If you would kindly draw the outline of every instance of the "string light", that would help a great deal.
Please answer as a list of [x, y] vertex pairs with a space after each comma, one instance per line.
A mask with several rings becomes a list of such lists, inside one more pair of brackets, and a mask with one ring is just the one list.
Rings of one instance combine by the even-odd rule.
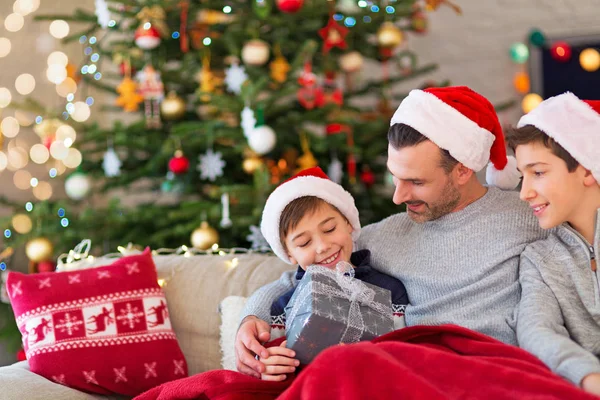
[[223, 11], [226, 15], [227, 14], [231, 13], [232, 9], [230, 6], [227, 6], [223, 7]]
[[10, 13], [6, 18], [4, 22], [5, 29], [10, 32], [16, 32], [20, 30], [24, 25], [24, 19], [22, 15], [15, 13]]
[[0, 88], [0, 108], [4, 108], [8, 106], [11, 102], [12, 100], [12, 96], [10, 90], [4, 87]]
[[49, 30], [51, 35], [58, 39], [62, 39], [66, 37], [69, 33], [70, 29], [69, 25], [66, 21], [62, 20], [54, 20], [50, 25]]
[[5, 262], [0, 262], [0, 271], [5, 271], [7, 267]]
[[0, 40], [0, 58], [6, 57], [9, 54], [11, 50], [11, 43], [9, 39], [7, 38], [1, 37]]
[[31, 202], [27, 202], [25, 206], [26, 211], [31, 212], [33, 209], [34, 208], [32, 203]]
[[10, 229], [5, 229], [4, 233], [4, 237], [8, 239], [9, 238], [12, 236], [12, 233]]

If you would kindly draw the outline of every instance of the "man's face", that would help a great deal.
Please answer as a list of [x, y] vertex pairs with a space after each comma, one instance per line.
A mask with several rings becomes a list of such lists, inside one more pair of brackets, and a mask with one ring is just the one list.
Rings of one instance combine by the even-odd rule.
[[580, 165], [574, 172], [570, 173], [565, 162], [551, 152], [551, 150], [540, 143], [532, 143], [517, 146], [515, 153], [518, 167], [524, 176], [520, 193], [520, 198], [528, 203], [542, 228], [548, 229], [566, 222], [572, 222], [578, 211], [582, 198], [583, 200], [585, 186], [583, 182], [586, 172]]
[[389, 145], [387, 166], [393, 177], [395, 188], [393, 198], [394, 204], [406, 203], [408, 215], [417, 223], [421, 223], [437, 219], [453, 211], [459, 203], [461, 196], [454, 182], [451, 174], [447, 174], [440, 165], [441, 157], [440, 148], [431, 141], [425, 141], [415, 146], [405, 147], [400, 149], [396, 149]]

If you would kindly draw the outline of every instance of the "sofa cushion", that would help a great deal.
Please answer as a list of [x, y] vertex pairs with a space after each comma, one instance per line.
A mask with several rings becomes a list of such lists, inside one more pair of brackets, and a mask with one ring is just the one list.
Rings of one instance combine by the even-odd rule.
[[205, 255], [196, 255], [188, 257], [180, 255], [155, 255], [154, 260], [157, 266], [159, 279], [165, 279], [164, 289], [169, 305], [171, 321], [188, 364], [190, 375], [209, 370], [221, 368], [220, 334], [219, 329], [220, 325], [219, 304], [225, 298], [232, 295], [246, 297], [262, 286], [278, 279], [283, 272], [295, 268], [272, 255], [243, 253], [245, 254]]
[[25, 274], [10, 272], [7, 281], [7, 289], [23, 339], [24, 346], [32, 371], [56, 382], [91, 393], [109, 394], [113, 393], [134, 396], [164, 382], [187, 376], [186, 363], [171, 326], [165, 297], [157, 281], [156, 270], [149, 249], [142, 254], [122, 258], [107, 266], [61, 273]]
[[221, 325], [220, 326], [220, 347], [222, 355], [221, 368], [228, 370], [236, 370], [235, 361], [235, 350], [234, 346], [235, 342], [235, 338], [241, 315], [246, 303], [247, 299], [246, 297], [236, 296], [227, 296], [220, 304]]

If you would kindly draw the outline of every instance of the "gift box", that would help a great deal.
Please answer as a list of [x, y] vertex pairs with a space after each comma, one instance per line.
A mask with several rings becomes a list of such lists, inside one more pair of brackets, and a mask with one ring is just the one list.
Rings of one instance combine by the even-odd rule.
[[354, 269], [349, 263], [339, 263], [334, 270], [319, 266], [309, 266], [286, 307], [286, 325], [287, 347], [296, 351], [296, 358], [303, 364], [307, 364], [320, 352], [326, 348], [341, 343], [352, 343], [365, 340], [369, 340], [393, 330], [393, 318], [390, 291], [361, 281], [354, 278]]

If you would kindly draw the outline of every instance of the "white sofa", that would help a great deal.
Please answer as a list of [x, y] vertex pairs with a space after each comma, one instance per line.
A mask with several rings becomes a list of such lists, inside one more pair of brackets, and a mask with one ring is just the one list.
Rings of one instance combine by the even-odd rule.
[[[277, 279], [283, 271], [295, 268], [284, 263], [274, 256], [256, 253], [218, 255], [153, 255], [159, 278], [165, 280], [164, 290], [167, 298], [170, 317], [181, 348], [187, 360], [190, 375], [213, 369], [223, 368], [223, 358], [220, 346], [221, 317], [219, 311], [219, 306], [224, 298], [228, 298], [229, 304], [239, 307], [243, 302], [244, 298], [263, 285]], [[55, 383], [29, 371], [27, 361], [0, 368], [0, 400], [24, 399], [31, 400], [53, 399], [76, 400], [109, 399], [123, 399], [118, 396], [91, 395]], [[236, 330], [238, 318], [234, 315], [224, 320], [226, 330], [230, 335]], [[111, 258], [96, 258], [90, 267], [111, 264]], [[227, 364], [231, 365], [231, 353]]]

